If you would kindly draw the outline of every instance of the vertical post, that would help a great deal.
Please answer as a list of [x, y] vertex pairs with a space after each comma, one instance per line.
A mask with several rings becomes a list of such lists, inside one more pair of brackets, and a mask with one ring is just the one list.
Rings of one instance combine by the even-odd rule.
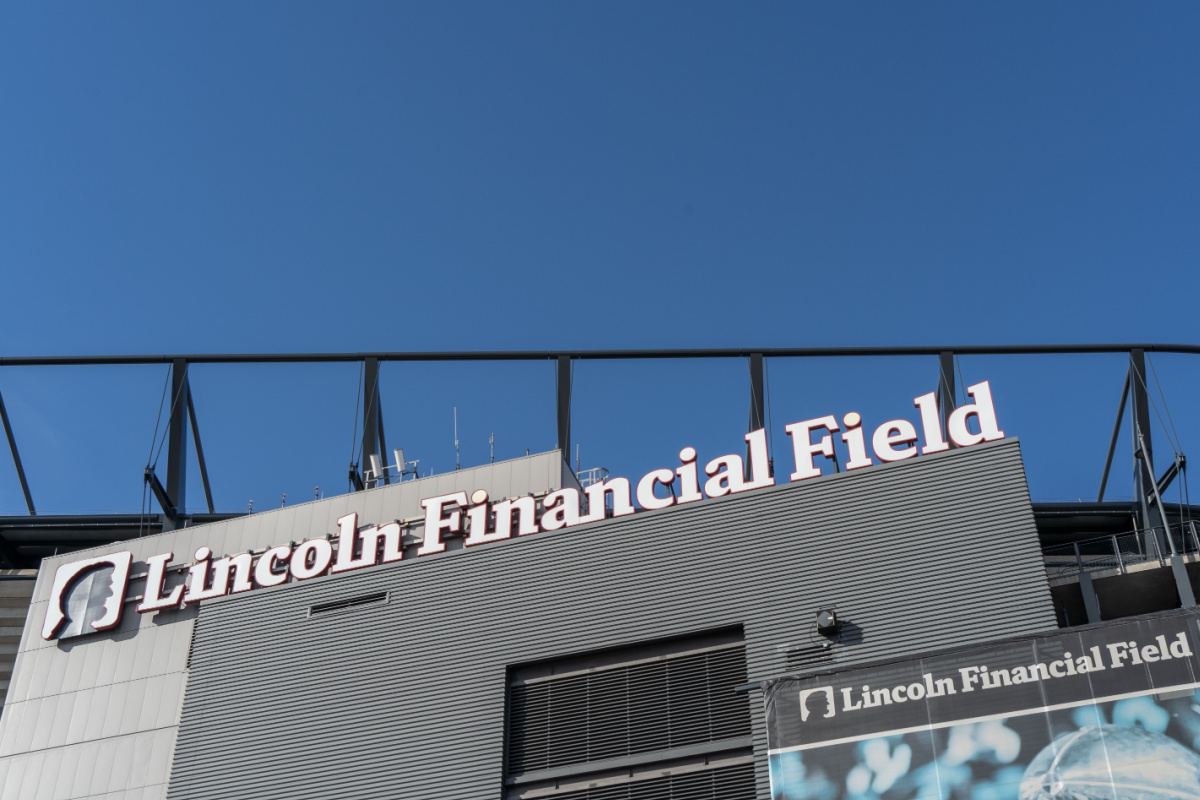
[[[1151, 494], [1156, 504], [1154, 508], [1162, 520], [1162, 528], [1166, 536], [1171, 555], [1175, 556], [1177, 552], [1168, 524], [1163, 501], [1157, 483], [1152, 480], [1150, 484]], [[1140, 446], [1135, 455], [1140, 459], [1145, 459], [1145, 449], [1149, 446], [1144, 437], [1139, 434], [1138, 439]]]
[[1130, 396], [1132, 400], [1132, 441], [1135, 454], [1140, 451], [1142, 455], [1134, 458], [1134, 487], [1137, 506], [1135, 511], [1140, 514], [1140, 526], [1147, 531], [1162, 526], [1162, 507], [1152, 508], [1147, 501], [1156, 486], [1153, 462], [1149, 401], [1145, 378], [1146, 372], [1144, 351], [1136, 348], [1130, 352]]
[[1118, 569], [1121, 574], [1125, 574], [1125, 568], [1119, 547], [1119, 542], [1116, 535], [1112, 535], [1111, 539], [1117, 563]]
[[[750, 400], [748, 426], [748, 433], [765, 428], [765, 401], [763, 357], [761, 353], [752, 353], [749, 358], [750, 378]], [[744, 466], [745, 478], [749, 481], [751, 469], [749, 444], [747, 444]]]
[[937, 394], [940, 422], [943, 440], [954, 446], [950, 439], [947, 424], [950, 415], [956, 407], [955, 368], [953, 351], [942, 351], [939, 355], [939, 378]]
[[1088, 623], [1091, 624], [1097, 623], [1102, 621], [1098, 598], [1094, 586], [1090, 573], [1085, 572], [1081, 572], [1079, 583]]
[[1189, 576], [1186, 569], [1186, 563], [1182, 555], [1175, 554], [1171, 559], [1171, 566], [1182, 608], [1195, 608], [1197, 604]]
[[[377, 389], [376, 396], [376, 401], [379, 449], [381, 462], [383, 466], [383, 472], [382, 476], [384, 485], [390, 485], [387, 464], [388, 465], [386, 440], [384, 430], [384, 423], [381, 404], [381, 394]], [[403, 465], [399, 465], [400, 471], [403, 472]]]
[[1098, 600], [1090, 574], [1084, 569], [1078, 543], [1073, 546], [1077, 565], [1080, 590], [1088, 623], [1093, 624], [1101, 621], [1101, 617]]
[[173, 520], [164, 516], [163, 531], [175, 529], [186, 512], [185, 504], [187, 452], [187, 396], [189, 392], [188, 373], [188, 362], [183, 359], [175, 359], [172, 364], [171, 379], [171, 402], [168, 426], [166, 495], [173, 506], [178, 518]]
[[570, 422], [571, 403], [572, 365], [570, 355], [558, 355], [557, 360], [557, 446], [569, 467], [571, 420]]
[[[377, 358], [369, 357], [364, 361], [363, 430], [361, 457], [361, 473], [365, 478], [372, 454], [378, 454], [378, 385], [379, 367]], [[373, 476], [377, 484], [379, 475]]]
[[2, 395], [0, 395], [0, 419], [3, 425], [19, 480], [30, 516], [35, 516], [36, 512], [21, 461]]

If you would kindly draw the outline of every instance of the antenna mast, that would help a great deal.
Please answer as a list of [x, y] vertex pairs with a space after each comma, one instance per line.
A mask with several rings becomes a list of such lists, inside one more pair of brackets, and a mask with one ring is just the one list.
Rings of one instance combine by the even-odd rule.
[[494, 432], [489, 436], [490, 454], [490, 462], [494, 464]]
[[457, 408], [454, 406], [454, 442], [456, 453], [456, 471], [460, 470], [460, 460], [459, 441], [457, 431]]

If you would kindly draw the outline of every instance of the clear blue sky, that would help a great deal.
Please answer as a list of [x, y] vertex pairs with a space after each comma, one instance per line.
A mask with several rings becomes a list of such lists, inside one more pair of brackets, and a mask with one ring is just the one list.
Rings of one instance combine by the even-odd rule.
[[[1127, 341], [1200, 342], [1195, 307], [1200, 236], [1200, 7], [1193, 3], [1119, 4], [289, 3], [7, 3], [0, 7], [0, 354], [39, 354], [577, 348]], [[346, 367], [196, 367], [191, 377], [218, 507], [234, 510], [345, 490], [358, 369]], [[40, 511], [137, 510], [165, 370], [161, 369], [0, 369], [0, 380]], [[576, 375], [575, 435], [586, 462], [632, 476], [671, 463], [680, 446], [697, 445], [703, 458], [740, 450], [748, 400], [744, 363], [581, 364]], [[389, 441], [438, 472], [453, 468], [452, 407], [458, 406], [464, 465], [486, 461], [492, 431], [500, 459], [554, 446], [551, 367], [386, 366], [382, 385]], [[1005, 431], [1021, 438], [1035, 500], [1094, 496], [1124, 372], [1120, 357], [962, 360], [967, 381], [991, 378]], [[774, 447], [786, 448], [786, 422], [854, 409], [873, 421], [913, 413], [910, 398], [934, 388], [934, 360], [772, 363]], [[1200, 357], [1155, 358], [1184, 450], [1199, 438]], [[0, 514], [24, 508], [6, 452], [0, 447]], [[1123, 437], [1113, 492], [1130, 494], [1128, 440]], [[192, 467], [188, 507], [203, 499]]]

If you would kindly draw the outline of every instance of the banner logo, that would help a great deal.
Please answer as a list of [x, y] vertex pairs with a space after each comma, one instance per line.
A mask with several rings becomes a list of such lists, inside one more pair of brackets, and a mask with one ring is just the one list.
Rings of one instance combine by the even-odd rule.
[[800, 691], [799, 700], [801, 712], [801, 721], [807, 721], [810, 715], [809, 697], [815, 694], [818, 698], [814, 705], [814, 710], [819, 712], [821, 702], [825, 703], [825, 712], [821, 718], [829, 718], [835, 716], [836, 710], [833, 688], [829, 685]]

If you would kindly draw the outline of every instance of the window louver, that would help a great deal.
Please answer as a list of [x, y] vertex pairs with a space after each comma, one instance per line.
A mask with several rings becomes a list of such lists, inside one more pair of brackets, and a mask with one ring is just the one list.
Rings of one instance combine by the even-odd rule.
[[[748, 695], [736, 693], [733, 688], [746, 682], [744, 645], [683, 654], [654, 661], [618, 666], [511, 686], [509, 702], [510, 724], [508, 773], [512, 775], [747, 736], [751, 731]], [[561, 797], [605, 797], [609, 795], [572, 793]], [[685, 797], [671, 793], [646, 795], [650, 797]], [[616, 794], [612, 797], [641, 798], [641, 794]], [[692, 776], [681, 776], [672, 780], [702, 780]]]

